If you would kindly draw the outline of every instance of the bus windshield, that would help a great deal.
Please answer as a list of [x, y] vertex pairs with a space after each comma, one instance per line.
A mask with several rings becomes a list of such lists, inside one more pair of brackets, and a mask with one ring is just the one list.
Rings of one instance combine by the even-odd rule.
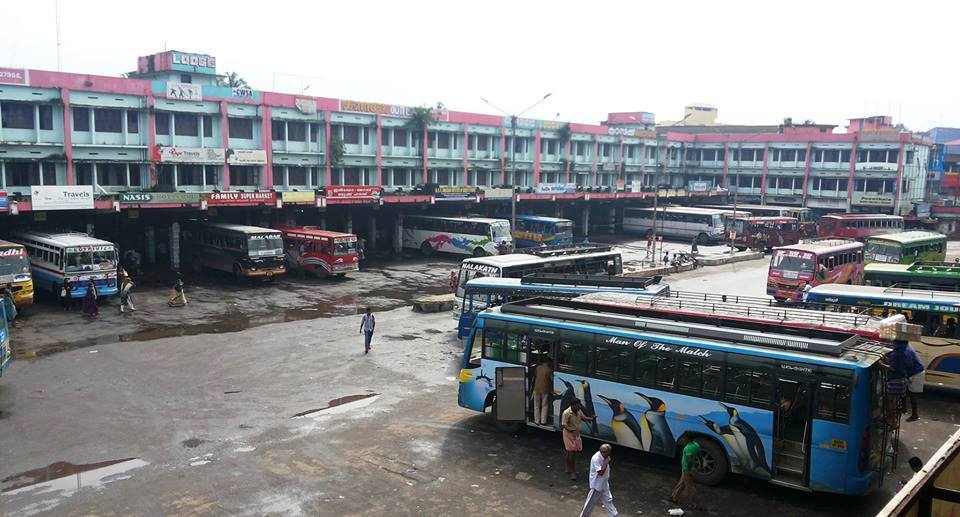
[[810, 275], [814, 272], [816, 263], [814, 254], [805, 252], [789, 250], [776, 250], [771, 258], [770, 269], [780, 271], [786, 273]]
[[899, 263], [902, 250], [899, 244], [879, 241], [867, 241], [865, 253], [865, 258], [873, 261], [889, 263]]
[[469, 264], [464, 263], [460, 270], [458, 279], [456, 296], [461, 297], [464, 295], [464, 290], [467, 282], [475, 278], [481, 278], [490, 276], [495, 277], [500, 277], [501, 275], [499, 266], [483, 266], [477, 265], [481, 270], [470, 268]]
[[572, 221], [564, 221], [555, 223], [555, 233], [559, 235], [562, 234], [571, 234], [572, 236], [573, 225]]
[[491, 238], [495, 243], [499, 243], [503, 241], [511, 241], [512, 239], [510, 232], [510, 227], [508, 222], [495, 222], [490, 224], [491, 230]]
[[31, 270], [30, 264], [25, 254], [13, 255], [4, 254], [0, 253], [0, 278], [11, 277], [15, 277], [29, 274]]
[[338, 241], [334, 243], [334, 255], [347, 255], [356, 253], [357, 245], [357, 241], [354, 240], [350, 241]]
[[261, 256], [282, 255], [282, 235], [278, 233], [276, 234], [268, 234], [250, 235], [247, 241], [248, 253], [251, 256]]
[[102, 271], [115, 270], [117, 266], [117, 254], [114, 248], [91, 251], [76, 251], [68, 250], [66, 254], [66, 266], [64, 270], [67, 272], [92, 271]]

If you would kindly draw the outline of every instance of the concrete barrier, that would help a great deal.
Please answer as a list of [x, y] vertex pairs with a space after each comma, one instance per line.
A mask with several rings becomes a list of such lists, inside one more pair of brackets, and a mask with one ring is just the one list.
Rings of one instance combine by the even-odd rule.
[[414, 299], [413, 304], [413, 309], [415, 312], [428, 313], [434, 313], [454, 310], [455, 302], [454, 293], [440, 295], [426, 296]]

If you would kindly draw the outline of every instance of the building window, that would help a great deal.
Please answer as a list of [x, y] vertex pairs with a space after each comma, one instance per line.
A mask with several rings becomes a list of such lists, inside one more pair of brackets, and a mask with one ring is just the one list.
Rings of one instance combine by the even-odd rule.
[[39, 129], [44, 130], [53, 130], [53, 106], [49, 105], [39, 105]]
[[284, 166], [272, 166], [272, 175], [273, 185], [280, 186], [284, 185]]
[[137, 111], [126, 111], [127, 123], [127, 132], [132, 134], [139, 133], [139, 115]]
[[118, 133], [122, 132], [122, 111], [110, 109], [94, 109], [94, 126], [96, 132], [113, 133]]
[[393, 146], [407, 146], [407, 142], [408, 138], [407, 135], [407, 131], [402, 129], [393, 129]]
[[363, 141], [363, 145], [369, 145], [370, 143], [370, 136], [371, 128], [367, 127], [363, 127], [362, 130]]
[[97, 166], [97, 184], [107, 186], [126, 186], [126, 166], [122, 163], [99, 163]]
[[[342, 126], [343, 130], [343, 142], [346, 144], [360, 144], [360, 127], [346, 125]], [[349, 184], [355, 184], [353, 183], [346, 183]]]
[[287, 136], [288, 140], [293, 141], [302, 142], [306, 142], [306, 124], [301, 122], [287, 122], [287, 128], [288, 134]]
[[246, 186], [259, 186], [259, 177], [260, 167], [252, 166], [230, 166], [231, 184], [233, 185]]
[[480, 151], [488, 151], [490, 146], [489, 144], [490, 140], [490, 137], [486, 135], [478, 135], [477, 150]]
[[72, 107], [73, 131], [82, 132], [86, 132], [90, 130], [89, 119], [89, 109], [81, 107]]
[[212, 127], [213, 129], [213, 120], [212, 116], [208, 115], [202, 115], [203, 129], [203, 137], [212, 138], [213, 134]]
[[279, 120], [273, 120], [271, 125], [272, 131], [272, 141], [284, 141], [286, 138], [286, 125], [285, 121]]
[[321, 131], [320, 128], [320, 124], [310, 124], [311, 132], [311, 141], [315, 143], [319, 141], [319, 135]]
[[515, 137], [512, 138], [513, 144], [513, 151], [516, 153], [524, 153], [524, 139]]
[[441, 132], [437, 134], [437, 149], [450, 149], [450, 133]]
[[141, 168], [139, 164], [129, 164], [129, 186], [141, 186]]
[[359, 168], [344, 168], [343, 171], [343, 185], [363, 185], [362, 177], [362, 170]]
[[850, 161], [851, 151], [849, 150], [843, 150], [839, 151], [839, 161], [842, 163], [849, 163]]
[[41, 166], [40, 162], [5, 162], [6, 176], [6, 184], [8, 187], [42, 185], [56, 185], [56, 165], [51, 162], [43, 162], [43, 175], [41, 184], [40, 170]]
[[243, 118], [228, 118], [229, 138], [248, 139], [253, 139], [253, 119]]
[[[155, 112], [155, 130], [158, 135], [169, 136], [170, 134], [170, 113], [164, 112]], [[76, 117], [76, 110], [74, 113], [74, 119], [75, 129], [77, 124]]]
[[288, 184], [292, 186], [307, 186], [307, 175], [308, 169], [304, 167], [288, 167]]
[[174, 131], [177, 136], [198, 136], [198, 116], [191, 114], [174, 114]]
[[180, 77], [180, 81], [178, 82], [185, 83], [192, 83], [192, 76], [188, 74], [181, 74]]
[[75, 180], [77, 185], [93, 185], [92, 165], [91, 163], [81, 162], [74, 162]]
[[0, 118], [2, 122], [2, 127], [12, 129], [34, 129], [34, 108], [32, 104], [15, 102], [4, 102], [0, 108]]
[[194, 186], [201, 185], [203, 180], [203, 166], [194, 164], [179, 164], [177, 167], [177, 182], [179, 186], [187, 185]]
[[887, 150], [886, 163], [898, 163], [899, 157], [899, 149], [893, 149], [888, 151]]

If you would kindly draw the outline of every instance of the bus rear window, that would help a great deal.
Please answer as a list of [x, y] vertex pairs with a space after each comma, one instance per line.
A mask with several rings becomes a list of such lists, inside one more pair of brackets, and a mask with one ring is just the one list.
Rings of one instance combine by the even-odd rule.
[[817, 419], [828, 420], [843, 423], [847, 423], [849, 417], [850, 403], [850, 389], [848, 385], [839, 383], [822, 381], [819, 385], [818, 392]]

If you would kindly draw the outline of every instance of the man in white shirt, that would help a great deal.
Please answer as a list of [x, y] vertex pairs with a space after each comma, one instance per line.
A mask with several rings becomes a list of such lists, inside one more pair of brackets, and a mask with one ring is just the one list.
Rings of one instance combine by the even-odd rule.
[[371, 343], [376, 324], [374, 316], [370, 308], [366, 308], [366, 313], [361, 320], [360, 329], [361, 332], [364, 336], [364, 353], [367, 354], [371, 348]]
[[613, 499], [609, 487], [610, 467], [612, 447], [610, 444], [604, 444], [600, 446], [599, 451], [592, 456], [590, 464], [590, 489], [588, 496], [581, 513], [579, 517], [585, 517], [590, 516], [595, 505], [600, 501], [610, 517], [618, 516], [618, 512], [613, 503]]

